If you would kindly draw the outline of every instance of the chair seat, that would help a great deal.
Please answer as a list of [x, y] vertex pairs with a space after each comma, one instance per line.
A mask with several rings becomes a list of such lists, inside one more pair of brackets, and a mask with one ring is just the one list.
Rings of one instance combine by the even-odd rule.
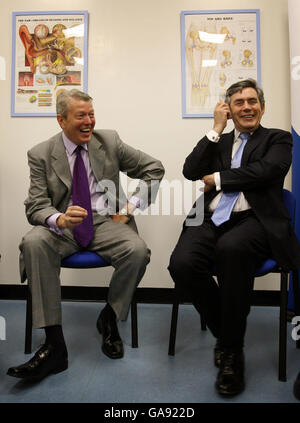
[[81, 252], [75, 253], [72, 255], [65, 258], [61, 261], [61, 267], [66, 268], [93, 268], [109, 266], [111, 265], [107, 262], [100, 256], [97, 253], [89, 251], [83, 251]]
[[263, 276], [264, 275], [268, 274], [268, 273], [276, 271], [277, 263], [274, 259], [267, 259], [256, 272], [255, 277]]
[[[273, 259], [266, 259], [259, 269], [258, 268], [255, 274], [255, 277], [258, 277], [263, 276], [271, 272], [276, 272], [278, 266], [276, 261]], [[216, 275], [216, 269], [214, 266], [213, 274]]]

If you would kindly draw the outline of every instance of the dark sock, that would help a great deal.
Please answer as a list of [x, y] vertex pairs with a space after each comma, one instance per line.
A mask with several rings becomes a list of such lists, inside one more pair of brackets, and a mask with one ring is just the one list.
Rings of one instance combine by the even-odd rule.
[[101, 313], [102, 313], [102, 317], [105, 318], [112, 320], [114, 320], [116, 319], [116, 315], [112, 307], [107, 303], [105, 307], [104, 308]]
[[54, 326], [50, 326], [43, 328], [45, 329], [46, 337], [46, 345], [51, 344], [55, 349], [58, 353], [62, 353], [67, 355], [67, 350], [61, 325], [52, 325]]

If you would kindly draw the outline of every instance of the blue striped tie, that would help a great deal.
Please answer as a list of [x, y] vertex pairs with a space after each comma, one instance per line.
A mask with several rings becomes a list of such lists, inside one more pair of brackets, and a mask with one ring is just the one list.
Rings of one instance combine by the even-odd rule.
[[[219, 226], [223, 223], [229, 220], [232, 211], [240, 193], [241, 192], [236, 191], [230, 192], [223, 193], [217, 206], [211, 218], [215, 225]], [[242, 141], [242, 142], [235, 154], [232, 160], [231, 168], [238, 168], [241, 164], [241, 160], [244, 148], [250, 134], [248, 133], [242, 133], [238, 136]]]

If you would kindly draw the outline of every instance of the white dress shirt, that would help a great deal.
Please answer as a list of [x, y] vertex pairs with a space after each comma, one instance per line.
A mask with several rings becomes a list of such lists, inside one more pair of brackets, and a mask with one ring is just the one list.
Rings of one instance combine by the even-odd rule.
[[[209, 206], [211, 212], [213, 212], [216, 208], [220, 200], [223, 191], [221, 191], [221, 181], [220, 172], [215, 172], [214, 177], [216, 188], [216, 190], [221, 192], [212, 200]], [[250, 209], [251, 208], [244, 195], [241, 191], [233, 209], [233, 212], [238, 212]], [[235, 129], [234, 132], [234, 140], [232, 150], [231, 158], [233, 158], [235, 154], [242, 142], [243, 141], [239, 138], [240, 132]], [[220, 138], [219, 134], [215, 130], [211, 130], [206, 135], [209, 140], [216, 143], [219, 142]]]
[[[87, 174], [90, 191], [92, 211], [97, 213], [106, 215], [110, 213], [110, 208], [104, 200], [103, 194], [97, 191], [97, 182], [93, 173], [90, 162], [88, 152], [88, 147], [85, 143], [82, 147], [81, 154], [85, 167]], [[73, 171], [76, 158], [76, 154], [75, 152], [77, 145], [67, 138], [67, 137], [63, 131], [62, 135], [71, 174], [73, 177]], [[63, 230], [59, 228], [56, 224], [57, 219], [62, 213], [59, 212], [52, 215], [48, 218], [46, 222], [50, 229], [58, 234], [62, 234]], [[129, 201], [132, 204], [136, 207], [140, 207], [140, 201], [138, 197], [132, 196]], [[71, 196], [68, 206], [72, 206], [72, 198]]]

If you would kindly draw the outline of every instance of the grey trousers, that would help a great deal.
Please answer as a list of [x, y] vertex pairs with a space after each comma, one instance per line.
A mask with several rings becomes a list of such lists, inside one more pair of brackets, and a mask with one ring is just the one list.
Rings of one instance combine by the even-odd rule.
[[[35, 226], [24, 236], [20, 245], [20, 261], [25, 270], [32, 297], [33, 323], [33, 328], [40, 328], [48, 326], [62, 324], [60, 276], [60, 265], [62, 259], [80, 250], [80, 248], [74, 239], [72, 231], [68, 229], [64, 230], [62, 235], [58, 235], [46, 227], [42, 226]], [[99, 254], [115, 268], [110, 282], [108, 294], [108, 302], [114, 310], [118, 319], [126, 320], [133, 295], [138, 284], [144, 275], [146, 267], [150, 260], [150, 251], [137, 233], [135, 223], [123, 224], [112, 221], [108, 216], [99, 224], [94, 226], [95, 236], [88, 249]]]

